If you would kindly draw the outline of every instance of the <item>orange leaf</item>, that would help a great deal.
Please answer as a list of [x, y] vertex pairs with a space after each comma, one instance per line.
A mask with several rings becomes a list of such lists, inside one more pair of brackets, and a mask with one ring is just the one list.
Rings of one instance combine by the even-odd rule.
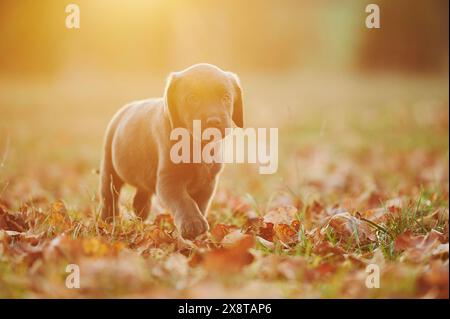
[[264, 222], [269, 223], [269, 222], [275, 224], [290, 224], [294, 220], [296, 216], [297, 210], [295, 207], [291, 206], [283, 206], [272, 210], [267, 213], [264, 217]]
[[398, 236], [395, 240], [394, 245], [394, 249], [397, 251], [401, 251], [416, 247], [420, 244], [421, 244], [424, 238], [423, 234], [419, 236], [414, 236], [412, 232], [410, 231], [406, 231]]
[[174, 240], [169, 234], [168, 235], [165, 231], [158, 228], [154, 228], [154, 229], [150, 231], [149, 236], [153, 242], [155, 246], [158, 246], [162, 244], [169, 244], [175, 241]]
[[274, 230], [276, 235], [278, 239], [287, 244], [290, 243], [295, 242], [297, 238], [297, 231], [293, 228], [290, 226], [286, 224], [278, 224], [274, 226]]
[[322, 232], [326, 230], [327, 227], [331, 227], [340, 238], [344, 240], [348, 240], [350, 238], [355, 238], [362, 243], [366, 243], [375, 239], [374, 231], [368, 224], [353, 216], [347, 212], [344, 212], [333, 215], [329, 220], [325, 228], [322, 229]]
[[265, 223], [265, 226], [259, 229], [259, 236], [269, 241], [273, 241], [275, 233], [274, 228], [274, 224], [272, 223]]
[[214, 238], [215, 240], [219, 242], [229, 233], [232, 228], [230, 225], [218, 224], [216, 224], [211, 230], [211, 234]]
[[249, 251], [250, 248], [254, 247], [255, 243], [254, 237], [249, 235], [243, 235], [242, 238], [230, 246], [216, 249], [208, 252], [204, 254], [202, 263], [206, 270], [213, 272], [219, 272], [223, 273], [238, 272], [245, 266], [253, 262], [254, 258], [252, 254]]
[[24, 220], [17, 214], [12, 214], [8, 212], [7, 213], [6, 207], [0, 204], [0, 229], [22, 232], [27, 231], [28, 227]]

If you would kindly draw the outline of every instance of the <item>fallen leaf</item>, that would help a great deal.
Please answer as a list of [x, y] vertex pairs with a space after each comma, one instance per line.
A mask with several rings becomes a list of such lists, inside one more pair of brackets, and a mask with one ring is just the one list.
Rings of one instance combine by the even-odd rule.
[[415, 263], [419, 263], [432, 257], [437, 257], [441, 256], [441, 251], [445, 255], [445, 251], [442, 250], [445, 249], [445, 246], [440, 248], [440, 251], [436, 250], [440, 245], [444, 235], [434, 230], [426, 235], [414, 235], [411, 231], [407, 231], [397, 237], [394, 243], [394, 249], [399, 252], [403, 252], [402, 257], [402, 261], [407, 261]]
[[375, 235], [373, 229], [365, 222], [351, 215], [347, 212], [339, 213], [331, 216], [328, 222], [324, 228], [322, 228], [321, 233], [325, 233], [327, 228], [331, 227], [341, 240], [347, 241], [350, 239], [355, 239], [357, 244], [364, 244], [376, 240]]
[[225, 236], [230, 233], [231, 229], [232, 230], [236, 228], [230, 225], [220, 224], [216, 224], [211, 230], [211, 234], [216, 241], [218, 242], [222, 241]]
[[0, 229], [8, 230], [13, 231], [22, 232], [27, 231], [28, 227], [27, 223], [23, 220], [21, 216], [17, 214], [12, 214], [8, 212], [6, 207], [0, 204]]
[[286, 224], [290, 225], [292, 221], [296, 218], [297, 210], [298, 209], [293, 206], [281, 206], [283, 207], [278, 207], [268, 212], [264, 217], [263, 221], [266, 223], [271, 223], [275, 225], [278, 224]]
[[252, 263], [255, 257], [249, 252], [249, 249], [254, 247], [255, 243], [254, 237], [249, 235], [244, 235], [238, 240], [233, 239], [231, 244], [226, 246], [209, 251], [204, 254], [202, 264], [207, 271], [214, 273], [218, 272], [221, 273], [232, 273], [239, 272], [243, 267]]
[[294, 229], [294, 228], [289, 225], [285, 224], [276, 224], [274, 227], [275, 234], [277, 238], [281, 241], [286, 244], [290, 244], [296, 242], [298, 238], [297, 234], [299, 233]]
[[424, 239], [424, 235], [416, 236], [410, 231], [406, 231], [398, 236], [395, 240], [394, 243], [394, 249], [398, 251], [402, 251], [407, 249], [416, 247], [420, 244], [421, 244]]

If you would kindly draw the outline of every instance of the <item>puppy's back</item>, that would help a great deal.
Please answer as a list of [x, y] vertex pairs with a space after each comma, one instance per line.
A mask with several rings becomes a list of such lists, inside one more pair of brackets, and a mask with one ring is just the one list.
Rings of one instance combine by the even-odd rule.
[[150, 190], [154, 188], [154, 181], [156, 177], [156, 171], [158, 160], [158, 147], [157, 142], [165, 125], [163, 99], [159, 98], [137, 101], [128, 104], [118, 111], [112, 120], [108, 128], [108, 132], [105, 143], [105, 153], [110, 146], [111, 159], [114, 170], [123, 181], [137, 187]]

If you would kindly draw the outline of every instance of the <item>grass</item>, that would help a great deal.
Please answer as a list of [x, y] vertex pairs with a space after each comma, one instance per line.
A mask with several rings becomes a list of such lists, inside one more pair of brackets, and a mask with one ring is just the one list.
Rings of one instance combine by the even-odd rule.
[[[138, 220], [130, 210], [133, 190], [127, 187], [120, 201], [124, 215], [111, 226], [98, 220], [97, 175], [103, 132], [113, 113], [127, 101], [159, 95], [163, 84], [156, 79], [134, 81], [130, 79], [122, 90], [108, 90], [107, 82], [96, 90], [90, 87], [66, 82], [21, 85], [4, 80], [0, 86], [0, 290], [0, 297], [201, 297], [376, 298], [419, 297], [440, 298], [448, 296], [448, 79], [383, 79], [346, 77], [337, 83], [331, 78], [324, 77], [321, 81], [308, 81], [308, 77], [276, 76], [257, 77], [243, 75], [248, 126], [279, 127], [279, 171], [273, 175], [259, 175], [255, 167], [248, 165], [227, 165], [208, 216], [211, 232], [191, 243], [179, 241], [170, 214], [154, 205], [149, 221]], [[70, 262], [79, 265], [82, 271], [81, 289], [67, 289], [65, 268]], [[381, 289], [367, 289], [365, 267], [372, 263], [379, 265]], [[268, 221], [268, 213], [276, 209], [275, 221]], [[288, 221], [280, 222], [276, 219], [285, 215]], [[337, 86], [326, 95], [325, 88]]]

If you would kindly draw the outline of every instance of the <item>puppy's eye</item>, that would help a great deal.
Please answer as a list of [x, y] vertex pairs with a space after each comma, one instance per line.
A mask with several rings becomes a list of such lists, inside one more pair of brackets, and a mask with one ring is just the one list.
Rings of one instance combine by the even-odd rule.
[[229, 105], [231, 102], [231, 96], [229, 94], [225, 94], [222, 98], [222, 103], [226, 105]]
[[186, 101], [189, 105], [193, 106], [197, 106], [201, 103], [200, 102], [199, 98], [195, 95], [191, 94], [192, 95], [187, 96]]

